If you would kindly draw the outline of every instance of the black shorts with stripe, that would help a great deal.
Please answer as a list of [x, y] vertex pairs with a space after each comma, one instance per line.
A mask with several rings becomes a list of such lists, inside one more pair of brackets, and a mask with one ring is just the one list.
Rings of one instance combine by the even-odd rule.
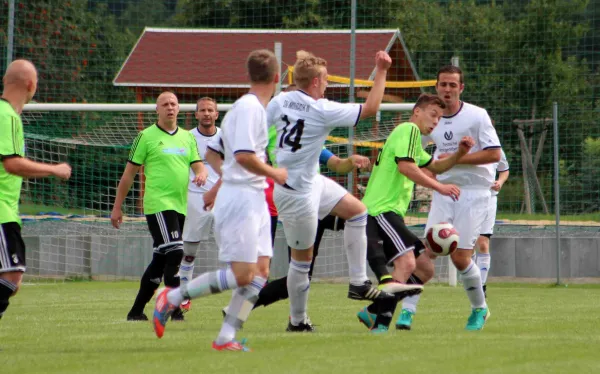
[[383, 250], [387, 263], [391, 264], [395, 259], [412, 250], [416, 258], [423, 252], [425, 248], [422, 242], [405, 224], [403, 217], [393, 212], [387, 212], [374, 216], [367, 216], [367, 236], [369, 251], [379, 251]]
[[146, 215], [146, 218], [150, 233], [153, 239], [153, 248], [155, 253], [165, 254], [174, 250], [182, 250], [183, 248], [182, 233], [184, 225], [185, 219], [184, 215], [173, 210], [167, 210], [152, 214]]
[[21, 234], [21, 226], [16, 222], [1, 223], [0, 232], [0, 273], [13, 272], [17, 271], [24, 272], [26, 271], [26, 261], [25, 246]]

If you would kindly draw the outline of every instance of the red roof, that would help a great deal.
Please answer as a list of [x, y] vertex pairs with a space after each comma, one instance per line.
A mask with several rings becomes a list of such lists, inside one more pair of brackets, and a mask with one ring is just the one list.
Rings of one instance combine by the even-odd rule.
[[[215, 29], [162, 29], [146, 28], [113, 81], [116, 86], [222, 87], [248, 87], [244, 62], [248, 54], [254, 49], [265, 48], [273, 50], [275, 42], [282, 42], [282, 62], [291, 65], [295, 62], [295, 54], [297, 50], [303, 49], [328, 60], [328, 73], [334, 75], [349, 76], [350, 48], [350, 30], [311, 30], [305, 31], [283, 30], [237, 30]], [[374, 72], [374, 55], [379, 50], [389, 51], [395, 44], [404, 52], [400, 62], [405, 70], [411, 71], [414, 79], [418, 79], [397, 29], [388, 30], [356, 30], [356, 78], [369, 79]], [[286, 66], [282, 65], [282, 74]]]

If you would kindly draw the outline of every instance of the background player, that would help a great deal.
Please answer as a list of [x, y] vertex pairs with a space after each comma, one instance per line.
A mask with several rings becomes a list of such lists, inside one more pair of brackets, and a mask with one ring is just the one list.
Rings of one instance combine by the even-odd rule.
[[[474, 142], [471, 137], [462, 137], [457, 152], [442, 160], [434, 160], [421, 146], [421, 134], [428, 135], [436, 128], [445, 107], [444, 102], [437, 96], [423, 93], [415, 104], [410, 121], [400, 124], [391, 132], [379, 154], [368, 182], [363, 202], [368, 208], [367, 228], [369, 263], [379, 280], [387, 274], [386, 264], [393, 264], [392, 278], [401, 283], [407, 282], [419, 264], [420, 276], [414, 275], [410, 283], [423, 284], [433, 276], [433, 264], [428, 256], [420, 256], [425, 248], [422, 242], [405, 224], [404, 217], [410, 204], [415, 183], [430, 188], [444, 196], [457, 200], [460, 195], [460, 190], [456, 185], [440, 183], [423, 172], [420, 168], [426, 168], [436, 174], [444, 173], [455, 165], [458, 159], [468, 153]], [[358, 313], [359, 320], [369, 327], [385, 331], [390, 324], [393, 312], [388, 315], [380, 313], [375, 323], [371, 313], [379, 313], [373, 304]], [[372, 260], [381, 249], [386, 262], [374, 263]], [[384, 246], [378, 245], [381, 240]]]
[[277, 164], [288, 169], [289, 175], [285, 184], [275, 187], [274, 197], [288, 244], [291, 248], [291, 260], [288, 273], [288, 290], [290, 302], [290, 320], [287, 331], [313, 331], [306, 312], [310, 285], [308, 274], [313, 255], [313, 247], [319, 216], [323, 217], [329, 213], [346, 220], [344, 235], [344, 245], [348, 259], [350, 278], [348, 298], [361, 300], [394, 297], [373, 287], [367, 277], [366, 264], [366, 208], [361, 202], [336, 183], [318, 173], [318, 159], [326, 138], [332, 128], [355, 126], [360, 119], [376, 115], [384, 92], [387, 71], [391, 64], [391, 59], [386, 52], [381, 51], [376, 54], [376, 72], [373, 86], [364, 104], [340, 104], [323, 98], [327, 83], [327, 64], [325, 60], [299, 50], [294, 68], [294, 79], [298, 91], [280, 93], [267, 106], [268, 122], [276, 125], [278, 137]]
[[501, 159], [499, 163], [494, 164], [494, 174], [498, 173], [498, 178], [491, 187], [491, 196], [486, 218], [482, 224], [481, 233], [477, 240], [476, 247], [477, 251], [476, 256], [476, 263], [480, 270], [484, 294], [487, 298], [487, 288], [486, 284], [489, 271], [491, 264], [491, 255], [489, 251], [489, 246], [495, 223], [497, 210], [497, 198], [499, 192], [509, 176], [509, 166], [504, 151], [501, 151]]
[[[215, 126], [219, 115], [216, 101], [209, 97], [202, 97], [197, 102], [195, 117], [198, 121], [198, 126], [190, 131], [195, 137], [199, 155], [204, 161], [208, 174], [205, 185], [199, 186], [194, 183], [195, 175], [193, 171], [190, 172], [190, 182], [188, 186], [188, 197], [186, 222], [182, 232], [184, 254], [179, 273], [181, 284], [185, 284], [192, 279], [195, 259], [198, 249], [205, 253], [209, 251], [208, 242], [213, 225], [213, 216], [211, 212], [204, 209], [203, 196], [215, 185], [219, 178], [217, 172], [205, 162], [205, 156], [208, 143], [221, 131]], [[188, 311], [192, 303], [187, 299], [181, 306], [182, 311]]]
[[[132, 145], [126, 167], [119, 183], [111, 216], [112, 225], [118, 229], [123, 221], [122, 204], [129, 191], [140, 168], [143, 164], [146, 180], [143, 201], [145, 215], [150, 233], [153, 239], [153, 256], [141, 279], [139, 291], [132, 307], [127, 316], [127, 320], [132, 321], [149, 320], [144, 313], [145, 305], [149, 302], [160, 284], [163, 277], [165, 285], [169, 287], [179, 287], [180, 279], [178, 273], [183, 254], [182, 232], [187, 208], [187, 186], [191, 168], [195, 174], [194, 184], [203, 185], [207, 177], [207, 172], [199, 157], [195, 138], [190, 132], [180, 129], [177, 124], [177, 116], [179, 112], [179, 104], [176, 95], [171, 92], [162, 92], [157, 99], [157, 122], [139, 133]], [[184, 319], [178, 307], [177, 312], [172, 316], [176, 319]]]
[[182, 287], [161, 291], [157, 297], [153, 323], [156, 335], [162, 338], [168, 317], [183, 300], [219, 293], [228, 289], [235, 289], [219, 334], [212, 347], [216, 350], [248, 351], [244, 343], [235, 340], [236, 332], [247, 319], [268, 276], [272, 247], [270, 237], [270, 220], [264, 192], [266, 186], [265, 177], [269, 176], [277, 183], [284, 184], [288, 174], [285, 169], [276, 169], [265, 163], [268, 132], [265, 109], [279, 79], [277, 59], [270, 50], [257, 50], [250, 53], [247, 62], [247, 70], [251, 83], [249, 93], [237, 100], [230, 111], [225, 115], [221, 128], [221, 139], [224, 157], [221, 183], [214, 206], [215, 234], [219, 248], [219, 260], [229, 264], [228, 268], [202, 274]]
[[9, 305], [9, 299], [17, 293], [21, 284], [23, 274], [26, 270], [26, 259], [25, 246], [21, 234], [21, 220], [19, 216], [19, 202], [23, 177], [37, 178], [51, 176], [55, 176], [64, 179], [69, 179], [71, 175], [71, 168], [67, 163], [51, 164], [36, 162], [25, 157], [25, 148], [23, 126], [20, 116], [24, 106], [32, 99], [37, 90], [38, 76], [36, 68], [30, 61], [19, 59], [10, 63], [3, 77], [3, 92], [0, 101], [0, 233], [0, 320]]
[[[434, 159], [441, 159], [458, 149], [460, 139], [464, 136], [471, 136], [476, 142], [469, 153], [459, 159], [455, 167], [443, 174], [437, 175], [437, 180], [444, 184], [455, 184], [461, 188], [461, 195], [458, 201], [434, 191], [425, 232], [434, 224], [442, 222], [451, 222], [460, 234], [460, 239], [457, 250], [451, 254], [451, 260], [459, 272], [472, 309], [466, 325], [466, 330], [482, 330], [489, 313], [483, 291], [479, 267], [471, 259], [472, 250], [478, 237], [489, 206], [490, 191], [495, 179], [493, 164], [500, 161], [501, 153], [501, 145], [490, 118], [485, 109], [461, 101], [460, 96], [464, 89], [463, 73], [460, 68], [453, 66], [444, 66], [438, 71], [436, 89], [438, 95], [446, 105], [443, 116], [435, 130], [429, 135], [429, 139], [423, 138], [426, 145], [431, 138], [436, 146]], [[415, 311], [419, 295], [406, 298], [403, 302], [403, 309]]]

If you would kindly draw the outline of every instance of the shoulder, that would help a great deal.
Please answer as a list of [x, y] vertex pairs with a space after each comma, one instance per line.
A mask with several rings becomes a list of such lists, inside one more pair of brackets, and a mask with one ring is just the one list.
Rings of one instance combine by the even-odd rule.
[[19, 115], [17, 114], [9, 103], [3, 100], [0, 100], [0, 121], [12, 123], [15, 122], [19, 124], [21, 123], [21, 119]]
[[489, 117], [489, 116], [486, 109], [470, 103], [463, 102], [463, 111], [465, 111], [465, 114], [470, 115], [470, 116], [479, 118], [484, 117]]

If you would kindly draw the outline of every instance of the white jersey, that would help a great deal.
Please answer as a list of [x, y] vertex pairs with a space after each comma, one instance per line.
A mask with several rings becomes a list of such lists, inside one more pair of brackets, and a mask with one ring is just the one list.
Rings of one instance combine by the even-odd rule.
[[207, 192], [215, 185], [219, 178], [219, 176], [216, 172], [206, 161], [205, 154], [206, 154], [207, 146], [212, 139], [219, 136], [220, 128], [216, 128], [216, 132], [210, 136], [202, 135], [197, 127], [189, 131], [195, 136], [199, 155], [208, 171], [208, 175], [206, 182], [203, 186], [198, 186], [192, 182], [195, 178], [195, 174], [192, 169], [190, 172], [190, 182], [188, 188], [189, 191], [203, 193]]
[[334, 127], [354, 127], [358, 122], [362, 108], [361, 104], [344, 104], [324, 99], [315, 100], [303, 91], [302, 90], [281, 93], [272, 99], [267, 107], [267, 118], [269, 125], [274, 125], [277, 130], [277, 142], [276, 147], [277, 165], [288, 170], [286, 186], [301, 192], [310, 192], [319, 170], [319, 157], [329, 133]]
[[[440, 154], [457, 152], [460, 140], [465, 136], [471, 136], [475, 142], [469, 153], [494, 148], [502, 148], [499, 139], [486, 110], [471, 104], [462, 102], [458, 112], [452, 116], [441, 118], [437, 126], [429, 136], [423, 136], [423, 143], [427, 144], [430, 139], [435, 143], [436, 147], [433, 159], [437, 160]], [[445, 173], [437, 175], [437, 180], [446, 184], [454, 184], [463, 188], [477, 188], [490, 189], [495, 180], [495, 172], [494, 163], [479, 165], [456, 165]]]
[[220, 137], [220, 147], [214, 147], [214, 140], [210, 144], [210, 148], [216, 151], [221, 151], [224, 158], [222, 169], [222, 179], [223, 183], [235, 184], [253, 187], [257, 189], [263, 190], [267, 187], [266, 178], [250, 172], [241, 166], [235, 159], [235, 153], [254, 153], [263, 163], [266, 159], [266, 147], [268, 143], [268, 132], [265, 109], [256, 96], [252, 94], [246, 94], [235, 102], [222, 121]]
[[[509, 165], [505, 154], [503, 150], [501, 152], [501, 157], [500, 161], [494, 164], [494, 177], [496, 173], [497, 172], [504, 172], [509, 170]], [[491, 192], [492, 196], [496, 196], [500, 192], [493, 190], [491, 190]]]

